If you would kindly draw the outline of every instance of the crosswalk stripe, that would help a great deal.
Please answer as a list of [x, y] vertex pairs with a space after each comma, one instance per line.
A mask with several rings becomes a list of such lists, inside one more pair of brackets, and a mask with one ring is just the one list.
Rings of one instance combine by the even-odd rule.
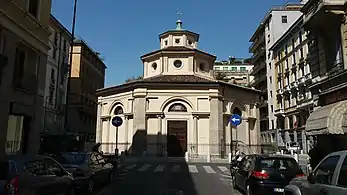
[[147, 171], [146, 170], [151, 167], [151, 165], [150, 164], [146, 164], [144, 165], [139, 169], [137, 170], [141, 172], [143, 171]]
[[165, 165], [158, 165], [155, 170], [155, 172], [163, 172], [165, 167]]
[[218, 167], [221, 171], [222, 172], [227, 172], [228, 170], [228, 168], [224, 166], [218, 166]]
[[196, 166], [194, 165], [189, 165], [188, 168], [190, 173], [198, 173], [198, 170]]
[[134, 168], [138, 165], [135, 164], [133, 164], [128, 166], [125, 168], [129, 170]]
[[217, 173], [209, 166], [203, 166], [203, 167], [207, 173]]
[[180, 166], [178, 165], [174, 165], [172, 168], [172, 172], [179, 172], [180, 170]]

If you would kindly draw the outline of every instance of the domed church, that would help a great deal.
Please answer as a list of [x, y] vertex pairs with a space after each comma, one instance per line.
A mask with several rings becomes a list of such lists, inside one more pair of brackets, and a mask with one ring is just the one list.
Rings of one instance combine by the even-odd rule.
[[[133, 156], [137, 155], [179, 157], [188, 156], [192, 158], [225, 158], [230, 151], [234, 151], [236, 146], [248, 153], [260, 149], [259, 110], [256, 105], [260, 92], [256, 90], [216, 80], [213, 76], [213, 67], [216, 56], [198, 49], [199, 34], [183, 29], [181, 20], [177, 20], [176, 29], [167, 31], [159, 35], [160, 49], [141, 56], [144, 68], [143, 79], [137, 80], [123, 84], [98, 90], [98, 111], [96, 133], [96, 142], [102, 143], [101, 150], [105, 153], [114, 153], [115, 149]], [[243, 120], [236, 128], [230, 124], [229, 119], [233, 113], [239, 114]], [[117, 128], [112, 125], [112, 119], [116, 116], [122, 117], [123, 123]]]

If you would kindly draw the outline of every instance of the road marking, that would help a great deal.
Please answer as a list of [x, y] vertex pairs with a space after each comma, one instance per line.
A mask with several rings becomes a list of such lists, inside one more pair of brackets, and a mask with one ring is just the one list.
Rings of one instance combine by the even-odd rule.
[[218, 166], [218, 168], [222, 171], [220, 172], [224, 172], [223, 173], [228, 171], [228, 168], [224, 166]]
[[131, 164], [133, 165], [129, 165], [125, 168], [128, 170], [130, 170], [136, 167], [136, 164]]
[[174, 165], [172, 168], [172, 172], [179, 172], [180, 170], [180, 166], [178, 165]]
[[231, 175], [221, 174], [222, 178], [225, 178], [232, 179], [232, 176]]
[[148, 170], [147, 169], [151, 167], [151, 165], [150, 164], [146, 164], [144, 165], [139, 169], [137, 170], [141, 172]]
[[196, 166], [194, 165], [189, 165], [188, 168], [190, 173], [198, 173], [198, 170]]
[[163, 172], [165, 167], [165, 165], [158, 165], [155, 170], [155, 172]]
[[203, 166], [203, 167], [207, 173], [217, 173], [209, 166]]

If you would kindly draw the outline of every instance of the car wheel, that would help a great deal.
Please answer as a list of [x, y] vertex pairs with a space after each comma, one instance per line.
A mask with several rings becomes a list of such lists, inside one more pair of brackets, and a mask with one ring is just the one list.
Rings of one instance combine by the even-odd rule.
[[252, 192], [249, 185], [247, 183], [246, 190], [246, 195], [252, 195]]
[[88, 180], [87, 189], [86, 189], [88, 194], [89, 194], [93, 193], [94, 189], [94, 182], [92, 178]]

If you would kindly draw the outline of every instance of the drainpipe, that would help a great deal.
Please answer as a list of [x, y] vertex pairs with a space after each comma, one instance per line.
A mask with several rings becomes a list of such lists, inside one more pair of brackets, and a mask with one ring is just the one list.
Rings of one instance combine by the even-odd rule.
[[[62, 42], [62, 32], [60, 32], [59, 35], [60, 35], [60, 39], [58, 45], [58, 53], [57, 70], [57, 77], [55, 87], [56, 85], [55, 100], [55, 111], [58, 118], [58, 112], [60, 117], [61, 115], [59, 111], [60, 107], [60, 105], [58, 109], [57, 110], [58, 100], [58, 95], [60, 80], [61, 70], [61, 58], [62, 54], [61, 50]], [[61, 125], [59, 125], [59, 131], [61, 131]]]

